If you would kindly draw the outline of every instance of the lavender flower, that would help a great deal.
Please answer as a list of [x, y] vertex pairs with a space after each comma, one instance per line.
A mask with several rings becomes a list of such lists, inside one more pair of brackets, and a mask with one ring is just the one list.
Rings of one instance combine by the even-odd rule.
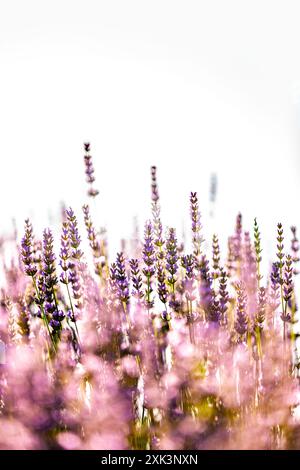
[[79, 235], [77, 219], [71, 207], [66, 212], [68, 224], [69, 236], [70, 245], [72, 249], [71, 254], [72, 258], [73, 258], [79, 262], [81, 259], [83, 255], [82, 251], [80, 249], [81, 239]]
[[145, 226], [144, 240], [143, 255], [143, 261], [145, 266], [143, 270], [143, 273], [146, 278], [146, 284], [145, 299], [147, 308], [151, 308], [153, 305], [153, 301], [151, 301], [151, 293], [153, 292], [152, 285], [152, 279], [154, 275], [155, 271], [155, 263], [156, 259], [154, 246], [153, 239], [153, 231], [152, 227], [151, 222], [148, 221]]
[[88, 191], [88, 195], [91, 197], [96, 197], [99, 193], [100, 192], [93, 187], [93, 183], [95, 182], [94, 171], [93, 163], [92, 161], [92, 157], [89, 152], [90, 152], [90, 143], [85, 143], [84, 145], [84, 149], [86, 153], [84, 156], [85, 169], [86, 179], [90, 186], [90, 187]]
[[217, 184], [218, 182], [216, 173], [212, 173], [211, 175], [210, 182], [210, 186], [209, 197], [211, 205], [210, 215], [213, 217], [214, 213], [214, 206], [216, 202], [217, 190]]
[[201, 234], [202, 226], [200, 222], [201, 218], [199, 210], [197, 192], [191, 192], [190, 197], [190, 208], [192, 224], [192, 235], [193, 233], [192, 241], [194, 249], [194, 254], [196, 257], [200, 257], [201, 253], [201, 246], [204, 240], [203, 239]]
[[286, 303], [288, 303], [292, 297], [294, 285], [293, 282], [293, 261], [291, 255], [287, 255], [286, 258], [283, 289], [284, 293], [284, 299]]
[[248, 328], [247, 307], [247, 297], [244, 284], [241, 282], [237, 282], [235, 287], [237, 294], [237, 303], [236, 314], [235, 329], [239, 336], [241, 341], [243, 340]]
[[140, 273], [139, 264], [139, 263], [138, 259], [131, 259], [129, 262], [131, 270], [131, 276], [133, 289], [132, 294], [134, 296], [139, 300], [143, 297], [142, 286], [142, 277]]
[[81, 309], [83, 305], [82, 298], [83, 290], [82, 286], [81, 277], [78, 267], [75, 263], [71, 262], [70, 263], [70, 272], [69, 277], [70, 283], [72, 287], [72, 293], [73, 297], [76, 302], [75, 307], [79, 310]]
[[43, 274], [45, 283], [46, 295], [46, 299], [50, 304], [54, 298], [54, 290], [57, 284], [56, 268], [55, 263], [56, 258], [53, 249], [53, 244], [54, 242], [52, 233], [50, 229], [46, 229], [43, 233]]
[[56, 292], [58, 281], [56, 273], [56, 269], [55, 262], [56, 260], [53, 249], [53, 237], [52, 233], [49, 228], [43, 231], [43, 275], [44, 281], [45, 303], [45, 311], [48, 318], [51, 318], [49, 323], [55, 333], [59, 332], [62, 328], [61, 323], [65, 317], [64, 313], [60, 310], [58, 308], [57, 300], [56, 296]]
[[178, 268], [178, 258], [179, 260], [178, 253], [177, 244], [176, 233], [174, 228], [170, 228], [166, 244], [166, 253], [167, 251], [166, 260], [166, 269], [169, 273], [168, 282], [174, 295], [175, 292], [175, 284], [177, 280], [176, 276]]
[[281, 318], [283, 322], [283, 336], [284, 342], [286, 339], [286, 324], [294, 319], [288, 310], [288, 307], [292, 297], [294, 288], [293, 281], [293, 276], [292, 257], [289, 255], [286, 256], [285, 269], [284, 276], [282, 280], [281, 292], [282, 298], [282, 309]]
[[233, 238], [234, 258], [235, 262], [238, 263], [241, 261], [242, 257], [242, 231], [243, 233], [242, 226], [242, 215], [243, 214], [239, 213], [236, 218], [236, 220], [235, 233]]
[[283, 241], [284, 241], [282, 224], [280, 223], [278, 223], [277, 228], [277, 248], [278, 252], [277, 253], [277, 257], [279, 260], [280, 275], [282, 279], [282, 271], [284, 264], [284, 254], [283, 252], [284, 248]]
[[[291, 249], [294, 266], [295, 266], [298, 264], [300, 260], [299, 253], [299, 241], [297, 237], [297, 230], [295, 226], [292, 226], [291, 228], [292, 234]], [[296, 267], [294, 267], [294, 273], [296, 276], [299, 272]]]
[[34, 261], [33, 252], [33, 246], [34, 242], [32, 225], [27, 218], [25, 221], [25, 234], [21, 242], [21, 257], [24, 267], [25, 273], [29, 276], [34, 277], [37, 272], [37, 268]]
[[153, 202], [158, 202], [159, 198], [158, 187], [157, 182], [157, 178], [156, 171], [157, 173], [157, 168], [156, 166], [152, 166], [151, 169], [151, 190], [152, 188], [151, 198]]
[[117, 267], [116, 263], [111, 263], [110, 267], [110, 271], [109, 282], [110, 292], [113, 298], [117, 298], [118, 296], [117, 274]]
[[213, 276], [214, 278], [215, 279], [219, 277], [220, 269], [220, 250], [218, 236], [215, 234], [213, 234], [212, 251], [212, 258], [213, 264], [212, 266], [214, 270]]
[[166, 280], [165, 271], [161, 262], [158, 262], [156, 272], [157, 270], [157, 279], [158, 287], [157, 289], [159, 298], [163, 304], [164, 303], [166, 306], [168, 295], [168, 293], [166, 285]]
[[206, 320], [213, 320], [214, 316], [214, 312], [212, 310], [212, 305], [214, 294], [212, 287], [212, 278], [210, 272], [209, 266], [209, 262], [204, 254], [201, 258], [198, 269], [200, 273], [200, 286], [199, 288], [201, 305], [202, 305], [205, 312]]
[[276, 311], [280, 304], [280, 285], [281, 287], [280, 269], [279, 262], [276, 262], [272, 264], [272, 270], [270, 276], [270, 303], [269, 307], [270, 309], [270, 313], [272, 314]]
[[117, 254], [116, 265], [116, 270], [115, 275], [116, 283], [118, 291], [118, 297], [121, 302], [125, 305], [129, 303], [130, 296], [129, 293], [129, 282], [126, 274], [125, 261], [123, 253], [119, 253]]
[[220, 302], [217, 297], [217, 294], [215, 290], [213, 288], [211, 291], [211, 299], [209, 311], [208, 320], [215, 323], [220, 323], [221, 319], [221, 315]]
[[256, 258], [257, 271], [257, 275], [258, 289], [260, 288], [260, 282], [262, 279], [262, 277], [260, 273], [260, 264], [262, 260], [261, 254], [262, 252], [261, 246], [261, 242], [259, 228], [257, 223], [257, 219], [255, 217], [254, 222], [254, 242]]
[[221, 320], [220, 320], [223, 325], [227, 325], [227, 316], [226, 314], [228, 309], [229, 295], [227, 287], [227, 274], [222, 268], [221, 271], [219, 281], [219, 307], [221, 315]]
[[63, 283], [67, 285], [69, 282], [68, 272], [70, 268], [70, 264], [69, 262], [71, 254], [70, 255], [70, 250], [69, 229], [68, 222], [63, 222], [63, 224], [61, 238], [60, 263], [59, 261], [59, 263], [63, 272], [61, 273], [60, 280]]
[[255, 329], [257, 328], [260, 330], [264, 329], [263, 328], [263, 324], [265, 320], [266, 312], [267, 299], [266, 294], [266, 290], [264, 287], [260, 287], [258, 295], [258, 301], [257, 310], [254, 321]]
[[81, 260], [83, 256], [83, 253], [80, 248], [81, 240], [78, 230], [78, 225], [76, 217], [72, 209], [70, 208], [66, 212], [68, 225], [71, 260], [69, 262], [69, 278], [72, 288], [73, 296], [76, 301], [76, 308], [80, 310], [82, 307], [82, 284], [81, 280], [82, 268]]
[[185, 278], [183, 282], [184, 291], [185, 291], [187, 299], [191, 301], [195, 299], [194, 292], [193, 294], [194, 288], [193, 284], [195, 276], [194, 272], [195, 266], [195, 260], [194, 255], [189, 254], [191, 255], [185, 255], [181, 257], [181, 262], [182, 266], [185, 270]]
[[19, 296], [18, 301], [18, 307], [19, 315], [18, 313], [17, 323], [20, 335], [21, 335], [23, 339], [29, 340], [30, 330], [30, 312], [26, 302], [25, 296]]
[[158, 189], [156, 172], [157, 170], [156, 166], [151, 166], [151, 192], [152, 208], [153, 230], [155, 240], [155, 244], [158, 249], [157, 252], [157, 256], [162, 260], [164, 256], [163, 247], [164, 243], [163, 236], [163, 230], [161, 220], [160, 210], [159, 197]]

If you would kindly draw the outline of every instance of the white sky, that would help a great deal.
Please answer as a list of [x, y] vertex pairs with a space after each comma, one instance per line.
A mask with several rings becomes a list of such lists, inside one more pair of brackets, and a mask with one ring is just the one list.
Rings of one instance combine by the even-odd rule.
[[[277, 220], [289, 224], [300, 222], [299, 211], [299, 165], [300, 41], [300, 5], [299, 1], [235, 0], [178, 1], [54, 0], [0, 0], [0, 187], [2, 228], [7, 228], [13, 216], [22, 224], [25, 217], [31, 215], [38, 229], [48, 223], [49, 210], [55, 213], [61, 200], [79, 209], [85, 200], [82, 141], [91, 140], [100, 196], [98, 210], [99, 223], [108, 225], [113, 243], [131, 232], [133, 216], [137, 214], [142, 223], [149, 215], [149, 165], [157, 163], [164, 222], [181, 230], [182, 220], [188, 218], [188, 197], [191, 190], [199, 192], [204, 226], [227, 235], [239, 210], [243, 212], [246, 226], [251, 229], [253, 217], [258, 216], [265, 243], [273, 241]], [[209, 174], [217, 170], [219, 180], [217, 217], [213, 224], [208, 221]]]

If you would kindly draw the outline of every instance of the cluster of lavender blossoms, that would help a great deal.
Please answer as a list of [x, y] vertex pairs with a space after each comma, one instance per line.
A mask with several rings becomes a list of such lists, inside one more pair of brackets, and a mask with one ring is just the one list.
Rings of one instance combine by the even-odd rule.
[[[269, 260], [270, 273], [264, 271], [263, 241], [258, 220], [254, 218], [251, 230], [245, 229], [242, 214], [236, 216], [233, 233], [228, 238], [227, 252], [223, 254], [219, 240], [222, 233], [204, 237], [205, 227], [202, 223], [201, 202], [196, 192], [190, 192], [190, 234], [181, 241], [176, 228], [163, 226], [156, 166], [151, 167], [151, 205], [142, 240], [136, 231], [134, 239], [122, 242], [114, 260], [110, 260], [106, 233], [95, 224], [98, 192], [95, 188], [95, 174], [89, 143], [84, 143], [85, 174], [88, 185], [87, 197], [94, 200], [92, 205], [85, 201], [80, 214], [70, 208], [62, 210], [60, 245], [57, 255], [53, 231], [47, 228], [39, 237], [30, 220], [26, 219], [24, 237], [14, 236], [14, 251], [11, 262], [7, 262], [6, 239], [2, 239], [0, 253], [4, 268], [1, 283], [0, 324], [0, 442], [1, 449], [241, 449], [300, 449], [300, 410], [297, 283], [300, 257], [296, 226], [292, 226], [289, 233], [279, 222], [274, 243], [274, 259]], [[215, 203], [217, 180], [213, 174], [210, 195], [211, 204]], [[85, 234], [79, 233], [82, 221]]]

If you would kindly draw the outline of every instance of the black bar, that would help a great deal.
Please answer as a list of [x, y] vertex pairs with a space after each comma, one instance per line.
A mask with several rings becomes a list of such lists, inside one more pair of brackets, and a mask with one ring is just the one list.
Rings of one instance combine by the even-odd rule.
[[50, 465], [56, 462], [70, 466], [74, 464], [95, 465], [95, 468], [120, 465], [129, 468], [136, 468], [140, 466], [151, 466], [164, 465], [168, 466], [173, 465], [195, 466], [207, 464], [226, 465], [231, 465], [231, 468], [238, 468], [241, 470], [241, 465], [249, 465], [258, 463], [262, 464], [273, 460], [277, 462], [285, 460], [295, 463], [299, 463], [300, 451], [193, 451], [170, 451], [166, 450], [162, 451], [118, 451], [114, 450], [84, 451], [15, 451], [5, 450], [0, 452], [0, 456], [1, 468], [4, 468], [4, 462], [9, 463], [22, 461], [23, 463], [37, 463], [46, 462]]

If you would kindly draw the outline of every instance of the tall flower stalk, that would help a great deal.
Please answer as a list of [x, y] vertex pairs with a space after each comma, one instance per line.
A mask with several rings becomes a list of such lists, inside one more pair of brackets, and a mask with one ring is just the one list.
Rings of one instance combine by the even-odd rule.
[[[49, 321], [44, 308], [44, 299], [43, 295], [41, 291], [38, 287], [36, 280], [36, 276], [38, 271], [33, 254], [34, 250], [34, 243], [33, 228], [31, 223], [28, 218], [25, 221], [25, 234], [21, 242], [21, 258], [24, 266], [24, 270], [27, 275], [31, 277], [34, 288], [35, 289], [36, 299], [35, 299], [41, 313], [41, 317], [43, 321], [45, 327], [47, 331], [53, 347], [55, 351], [56, 349], [55, 341], [49, 327]], [[47, 340], [47, 347], [50, 355], [49, 345]]]
[[61, 237], [60, 262], [59, 262], [62, 272], [60, 276], [60, 280], [66, 287], [70, 309], [67, 316], [67, 321], [70, 327], [70, 321], [74, 323], [75, 327], [76, 333], [74, 331], [72, 327], [71, 328], [79, 348], [80, 342], [79, 337], [79, 333], [76, 320], [76, 315], [71, 295], [70, 289], [70, 285], [72, 277], [71, 269], [73, 265], [71, 261], [71, 250], [69, 234], [69, 221], [63, 222]]
[[195, 341], [194, 323], [193, 308], [193, 302], [196, 298], [194, 290], [195, 290], [194, 283], [195, 276], [194, 272], [195, 266], [195, 260], [194, 255], [186, 255], [182, 256], [181, 261], [182, 266], [185, 271], [185, 277], [183, 282], [186, 300], [187, 306], [187, 321], [189, 329], [190, 340], [194, 345]]
[[145, 304], [148, 310], [153, 307], [154, 303], [151, 297], [153, 290], [152, 285], [153, 277], [155, 273], [155, 264], [156, 258], [153, 237], [153, 230], [152, 225], [150, 221], [148, 221], [145, 226], [144, 238], [143, 255], [143, 262], [144, 264], [143, 273], [146, 279], [145, 298]]
[[194, 252], [194, 255], [198, 261], [202, 254], [202, 247], [203, 239], [201, 231], [202, 231], [201, 218], [199, 208], [197, 192], [191, 192], [190, 197], [190, 209], [192, 225], [192, 240]]
[[248, 326], [247, 303], [247, 297], [244, 284], [241, 282], [237, 282], [235, 287], [237, 294], [236, 318], [235, 325], [235, 329], [239, 339], [239, 341], [244, 341], [245, 337], [248, 330]]
[[85, 168], [86, 180], [89, 185], [88, 194], [88, 196], [94, 198], [99, 194], [98, 190], [94, 188], [95, 177], [94, 174], [95, 170], [94, 169], [92, 157], [90, 153], [90, 143], [84, 143], [84, 148], [85, 152], [84, 159]]
[[260, 283], [262, 279], [261, 270], [261, 263], [262, 259], [261, 255], [262, 251], [261, 245], [261, 241], [259, 229], [256, 217], [254, 220], [254, 242], [256, 258], [257, 274], [257, 279], [258, 291], [260, 288]]
[[54, 242], [52, 233], [50, 229], [46, 229], [43, 234], [43, 272], [44, 284], [45, 306], [45, 314], [50, 326], [52, 329], [52, 336], [56, 344], [57, 344], [60, 338], [60, 334], [62, 329], [62, 322], [65, 316], [62, 310], [59, 310], [56, 292], [58, 283], [58, 280], [56, 272], [56, 259], [53, 248], [53, 244]]
[[281, 223], [278, 223], [277, 228], [277, 254], [276, 254], [278, 259], [279, 273], [280, 290], [281, 306], [282, 311], [281, 313], [281, 317], [283, 321], [283, 337], [285, 342], [286, 334], [286, 323], [284, 314], [285, 308], [284, 302], [284, 298], [283, 283], [284, 285], [283, 275], [285, 263], [284, 258], [285, 258], [284, 251], [284, 245], [283, 243], [284, 239], [283, 232], [283, 228]]

